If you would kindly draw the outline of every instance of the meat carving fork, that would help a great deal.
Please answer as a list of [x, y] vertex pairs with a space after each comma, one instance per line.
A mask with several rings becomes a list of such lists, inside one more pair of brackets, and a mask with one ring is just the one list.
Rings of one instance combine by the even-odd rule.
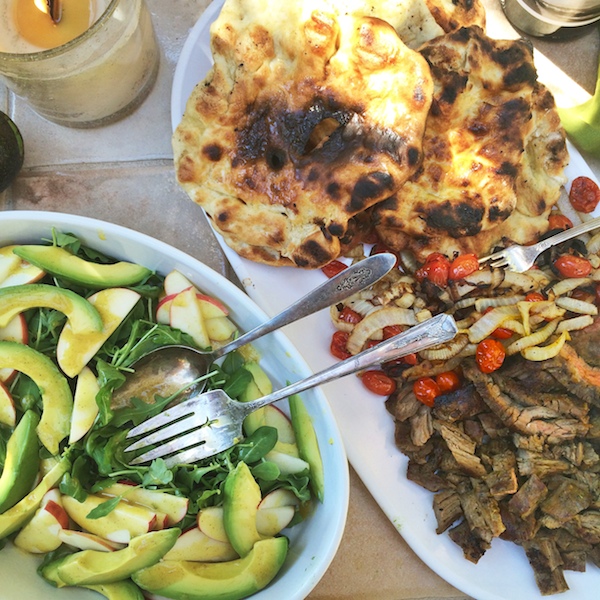
[[266, 396], [250, 402], [240, 402], [232, 399], [222, 390], [218, 389], [199, 394], [151, 418], [130, 430], [126, 438], [135, 438], [141, 435], [146, 436], [128, 446], [125, 451], [137, 451], [159, 445], [130, 460], [130, 464], [141, 464], [163, 457], [167, 467], [196, 462], [225, 450], [243, 439], [242, 424], [245, 417], [257, 409], [319, 385], [365, 369], [448, 341], [454, 338], [458, 331], [453, 316], [446, 314], [440, 314], [368, 349]]
[[479, 259], [480, 266], [490, 266], [494, 268], [503, 268], [508, 270], [522, 273], [531, 268], [540, 254], [551, 247], [600, 227], [600, 217], [596, 217], [573, 227], [558, 233], [535, 244], [529, 246], [513, 245], [485, 257]]

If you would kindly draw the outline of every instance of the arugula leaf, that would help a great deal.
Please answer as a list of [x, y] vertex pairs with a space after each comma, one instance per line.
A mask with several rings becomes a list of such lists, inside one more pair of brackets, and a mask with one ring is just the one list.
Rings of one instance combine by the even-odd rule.
[[253, 463], [260, 460], [275, 447], [278, 439], [278, 434], [277, 429], [269, 426], [261, 426], [254, 431], [250, 436], [238, 444], [238, 454], [239, 460], [249, 463]]
[[123, 497], [119, 495], [112, 498], [98, 505], [85, 516], [90, 519], [96, 519], [101, 518], [107, 515], [115, 509], [120, 502]]
[[169, 484], [173, 479], [173, 472], [168, 468], [167, 468], [164, 460], [160, 458], [159, 459], [153, 460], [148, 470], [144, 475], [142, 482], [143, 487], [157, 486]]

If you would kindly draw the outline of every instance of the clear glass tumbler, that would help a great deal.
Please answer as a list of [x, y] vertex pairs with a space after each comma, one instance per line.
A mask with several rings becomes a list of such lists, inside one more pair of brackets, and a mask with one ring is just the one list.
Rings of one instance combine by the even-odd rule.
[[46, 50], [34, 51], [20, 49], [14, 32], [1, 30], [7, 27], [11, 0], [0, 0], [0, 19], [5, 25], [0, 24], [0, 79], [10, 90], [23, 99], [39, 114], [52, 122], [71, 127], [95, 127], [115, 121], [130, 113], [145, 99], [156, 79], [159, 62], [159, 50], [150, 14], [143, 0], [95, 0], [99, 16], [83, 34], [60, 46]]
[[600, 20], [600, 0], [501, 0], [504, 12], [510, 22], [519, 29], [533, 36], [544, 36], [553, 34], [562, 29], [579, 27], [589, 25]]

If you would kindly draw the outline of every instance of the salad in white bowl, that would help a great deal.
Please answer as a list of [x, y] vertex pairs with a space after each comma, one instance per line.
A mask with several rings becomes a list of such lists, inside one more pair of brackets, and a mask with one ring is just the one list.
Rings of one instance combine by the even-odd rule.
[[[230, 449], [196, 464], [167, 468], [161, 458], [143, 466], [132, 466], [125, 439], [129, 429], [162, 410], [174, 397], [128, 398], [119, 404], [113, 399], [140, 357], [162, 345], [218, 346], [267, 318], [236, 286], [192, 258], [156, 240], [118, 226], [72, 215], [11, 211], [0, 213], [0, 463], [0, 537], [4, 543], [0, 572], [5, 582], [0, 598], [35, 597], [94, 597], [90, 589], [111, 598], [142, 598], [144, 593], [174, 598], [306, 597], [329, 566], [341, 539], [348, 502], [348, 476], [345, 455], [336, 425], [324, 397], [317, 389], [252, 414], [244, 424], [245, 439]], [[205, 385], [224, 388], [233, 397], [248, 401], [309, 373], [305, 364], [279, 331], [230, 354], [209, 369]]]

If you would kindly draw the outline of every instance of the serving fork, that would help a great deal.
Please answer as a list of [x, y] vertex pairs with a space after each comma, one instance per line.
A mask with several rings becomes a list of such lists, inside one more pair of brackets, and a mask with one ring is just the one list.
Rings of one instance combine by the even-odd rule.
[[490, 266], [494, 268], [501, 268], [517, 272], [524, 272], [531, 268], [540, 254], [551, 247], [600, 227], [600, 217], [596, 217], [573, 227], [558, 233], [535, 244], [529, 246], [513, 245], [485, 257], [479, 259], [480, 266]]
[[455, 338], [457, 327], [452, 315], [439, 314], [375, 346], [259, 399], [249, 402], [241, 402], [231, 399], [223, 390], [218, 389], [199, 394], [147, 420], [129, 431], [127, 439], [145, 436], [127, 447], [125, 452], [148, 450], [130, 460], [130, 464], [141, 464], [163, 457], [168, 468], [180, 464], [189, 464], [207, 458], [229, 448], [243, 439], [242, 425], [245, 417], [259, 408], [330, 381], [445, 342]]

